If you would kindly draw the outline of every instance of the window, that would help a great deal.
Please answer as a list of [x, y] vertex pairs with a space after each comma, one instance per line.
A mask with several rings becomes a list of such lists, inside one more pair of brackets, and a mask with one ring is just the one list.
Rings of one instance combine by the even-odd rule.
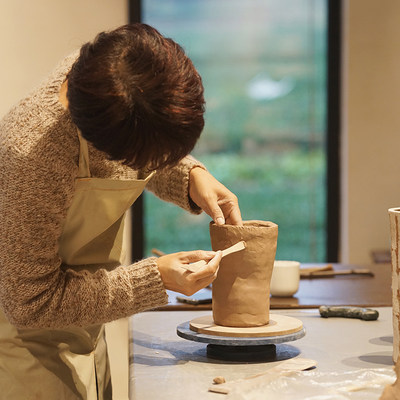
[[[206, 127], [193, 155], [205, 163], [210, 172], [238, 196], [243, 218], [269, 220], [279, 224], [277, 259], [295, 259], [305, 262], [323, 262], [326, 256], [327, 216], [326, 178], [327, 174], [326, 136], [327, 102], [327, 0], [221, 0], [217, 2], [209, 0], [141, 0], [142, 21], [148, 23], [183, 46], [202, 76], [205, 88], [206, 106]], [[149, 255], [153, 247], [168, 253], [182, 250], [209, 249], [208, 215], [193, 216], [172, 205], [164, 203], [147, 193], [144, 198], [145, 255]]]

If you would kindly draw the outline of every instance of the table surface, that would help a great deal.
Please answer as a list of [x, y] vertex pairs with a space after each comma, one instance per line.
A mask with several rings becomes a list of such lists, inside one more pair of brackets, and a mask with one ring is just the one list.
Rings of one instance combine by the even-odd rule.
[[[372, 272], [374, 276], [366, 276], [354, 275], [338, 276], [326, 278], [301, 278], [298, 292], [292, 297], [270, 297], [270, 309], [309, 308], [317, 308], [321, 305], [348, 305], [364, 307], [390, 307], [392, 303], [391, 278], [391, 265], [386, 263], [384, 264], [376, 264], [365, 266], [337, 264], [332, 264], [334, 270], [363, 269], [368, 269]], [[200, 310], [207, 310], [211, 309], [211, 304], [206, 304], [194, 305], [178, 302], [175, 297], [183, 296], [175, 292], [169, 291], [169, 305], [156, 309], [157, 311]], [[211, 298], [211, 290], [206, 288], [201, 291], [205, 292], [209, 292]], [[312, 264], [303, 264], [304, 267], [310, 267]]]
[[177, 326], [196, 317], [210, 314], [210, 311], [193, 311], [147, 312], [135, 315], [130, 320], [131, 347], [130, 364], [130, 399], [147, 400], [165, 398], [177, 400], [198, 399], [223, 399], [222, 394], [207, 392], [215, 376], [223, 376], [228, 380], [237, 379], [262, 372], [289, 358], [297, 356], [316, 360], [318, 364], [316, 371], [328, 373], [383, 368], [390, 375], [393, 367], [392, 354], [393, 343], [392, 324], [392, 307], [378, 308], [380, 315], [378, 321], [362, 321], [357, 319], [335, 318], [321, 318], [317, 309], [298, 309], [274, 310], [270, 314], [281, 314], [300, 319], [306, 330], [306, 335], [301, 339], [288, 343], [277, 345], [276, 361], [270, 362], [243, 363], [214, 360], [206, 356], [206, 344], [187, 340], [177, 336], [176, 331]]

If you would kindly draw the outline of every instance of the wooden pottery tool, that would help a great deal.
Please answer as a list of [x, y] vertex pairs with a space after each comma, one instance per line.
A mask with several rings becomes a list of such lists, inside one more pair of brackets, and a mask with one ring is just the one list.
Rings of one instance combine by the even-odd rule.
[[249, 390], [254, 386], [267, 383], [278, 378], [283, 375], [289, 375], [295, 372], [307, 370], [316, 367], [317, 363], [316, 361], [310, 359], [300, 358], [294, 358], [283, 362], [278, 365], [258, 374], [220, 384], [215, 384], [209, 387], [208, 391], [223, 394], [229, 394], [230, 391], [237, 388], [247, 392]]
[[[224, 257], [228, 255], [242, 250], [245, 249], [246, 245], [244, 241], [241, 241], [229, 247], [222, 251], [222, 257]], [[200, 261], [186, 265], [185, 268], [186, 269], [191, 272], [196, 272], [200, 269], [207, 265], [207, 262], [204, 260], [200, 260]]]
[[303, 277], [308, 277], [313, 274], [316, 273], [324, 271], [333, 271], [333, 266], [330, 264], [328, 264], [324, 266], [319, 266], [303, 268], [300, 269], [300, 276]]
[[336, 276], [356, 275], [365, 276], [375, 276], [369, 269], [362, 269], [358, 268], [354, 269], [338, 270], [334, 270], [330, 264], [323, 267], [319, 267], [301, 268], [300, 271], [300, 278], [328, 278]]
[[151, 251], [151, 253], [158, 257], [160, 257], [165, 255], [167, 254], [162, 251], [155, 248], [154, 247]]

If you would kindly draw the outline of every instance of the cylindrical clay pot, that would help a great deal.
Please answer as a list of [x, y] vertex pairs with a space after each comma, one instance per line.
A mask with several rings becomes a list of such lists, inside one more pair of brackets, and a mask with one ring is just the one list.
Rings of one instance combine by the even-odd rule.
[[210, 224], [210, 232], [212, 248], [215, 251], [227, 248], [242, 240], [246, 241], [246, 248], [241, 251], [228, 255], [222, 259], [217, 277], [212, 286], [212, 305], [214, 324], [233, 327], [246, 327], [267, 325], [269, 321], [269, 311], [270, 283], [274, 262], [277, 244], [278, 226], [272, 222], [252, 220], [243, 222], [243, 226]]

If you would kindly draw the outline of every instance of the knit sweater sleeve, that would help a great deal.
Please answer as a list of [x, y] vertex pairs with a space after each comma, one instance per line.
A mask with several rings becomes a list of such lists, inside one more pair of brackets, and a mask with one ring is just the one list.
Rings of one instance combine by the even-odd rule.
[[67, 113], [62, 114], [57, 104], [46, 95], [59, 89], [59, 82], [47, 86], [23, 101], [8, 114], [0, 124], [0, 158], [2, 166], [0, 170], [0, 306], [11, 323], [20, 328], [62, 328], [68, 326], [85, 326], [106, 322], [167, 303], [167, 295], [158, 270], [155, 258], [149, 258], [126, 267], [118, 267], [110, 271], [101, 265], [95, 272], [73, 269], [63, 264], [58, 253], [58, 242], [74, 190], [74, 180], [77, 175], [79, 145], [75, 129], [71, 129], [71, 122]]
[[164, 201], [171, 202], [188, 211], [195, 214], [199, 214], [203, 211], [190, 199], [189, 192], [189, 175], [192, 168], [197, 167], [206, 168], [203, 164], [190, 155], [188, 155], [179, 162], [176, 166], [158, 171], [148, 184], [146, 188]]

